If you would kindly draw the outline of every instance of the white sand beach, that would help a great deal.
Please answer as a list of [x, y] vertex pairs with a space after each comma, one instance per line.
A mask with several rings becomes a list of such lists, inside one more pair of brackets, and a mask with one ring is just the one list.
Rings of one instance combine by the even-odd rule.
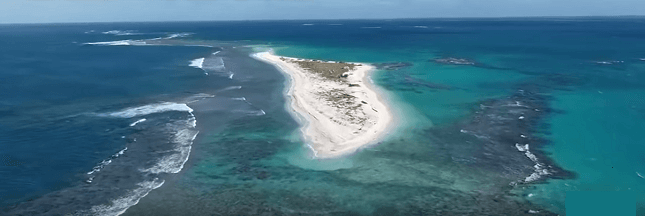
[[352, 153], [365, 146], [377, 143], [387, 132], [388, 127], [393, 121], [393, 116], [390, 110], [376, 92], [375, 87], [368, 79], [369, 72], [374, 70], [373, 66], [365, 64], [353, 63], [352, 68], [344, 67], [349, 71], [343, 73], [343, 77], [339, 79], [329, 79], [301, 67], [297, 62], [314, 61], [277, 56], [269, 52], [264, 52], [251, 55], [255, 58], [272, 64], [290, 77], [290, 86], [287, 93], [292, 113], [299, 119], [302, 125], [301, 129], [306, 143], [313, 151], [316, 158], [332, 158]]

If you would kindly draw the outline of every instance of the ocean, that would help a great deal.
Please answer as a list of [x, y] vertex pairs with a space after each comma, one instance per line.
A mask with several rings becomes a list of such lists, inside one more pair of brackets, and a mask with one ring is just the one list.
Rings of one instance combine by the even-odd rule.
[[[318, 20], [142, 23], [0, 24], [0, 200], [0, 215], [525, 215], [565, 215], [566, 191], [632, 191], [638, 195], [637, 215], [645, 215], [645, 93], [645, 18], [507, 18], [491, 19]], [[343, 158], [315, 160], [302, 140], [298, 124], [286, 110], [286, 78], [277, 68], [249, 57], [253, 53], [269, 50], [290, 57], [370, 63], [379, 68], [370, 77], [394, 111], [398, 124], [384, 140]]]

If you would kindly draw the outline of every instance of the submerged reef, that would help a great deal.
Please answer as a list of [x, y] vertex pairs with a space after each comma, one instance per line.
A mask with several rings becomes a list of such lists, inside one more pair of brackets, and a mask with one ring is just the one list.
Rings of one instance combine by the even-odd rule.
[[440, 58], [432, 59], [431, 61], [442, 64], [457, 65], [474, 65], [477, 63], [473, 61], [468, 59], [460, 58], [446, 57], [448, 58]]
[[416, 79], [408, 75], [405, 75], [404, 78], [403, 83], [407, 85], [418, 86], [424, 87], [432, 89], [443, 90], [452, 90], [456, 88], [447, 85], [436, 83], [425, 81], [424, 80]]
[[539, 149], [550, 141], [541, 137], [537, 134], [548, 134], [549, 125], [544, 121], [550, 114], [558, 112], [549, 108], [549, 97], [539, 93], [538, 89], [528, 85], [527, 88], [518, 88], [516, 92], [508, 97], [486, 100], [474, 105], [472, 114], [463, 120], [448, 126], [427, 129], [427, 136], [432, 140], [445, 148], [450, 154], [450, 160], [469, 166], [473, 166], [498, 173], [503, 177], [509, 180], [511, 186], [527, 183], [541, 182], [549, 178], [574, 178], [575, 174], [559, 167]]
[[377, 63], [373, 64], [377, 69], [382, 70], [394, 71], [404, 69], [413, 66], [413, 64], [409, 62], [391, 62], [387, 63]]

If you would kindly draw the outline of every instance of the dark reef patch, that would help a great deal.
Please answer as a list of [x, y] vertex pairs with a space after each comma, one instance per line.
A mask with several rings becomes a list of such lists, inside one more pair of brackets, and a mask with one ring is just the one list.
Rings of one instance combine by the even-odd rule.
[[391, 62], [387, 63], [377, 63], [373, 64], [377, 69], [382, 70], [394, 71], [404, 69], [413, 66], [413, 64], [409, 62]]
[[476, 65], [476, 63], [475, 61], [463, 58], [459, 58], [447, 57], [445, 58], [440, 58], [432, 59], [431, 61], [442, 64], [451, 65]]
[[419, 86], [431, 89], [442, 90], [453, 90], [456, 88], [447, 85], [436, 83], [426, 81], [418, 79], [416, 79], [408, 75], [405, 75], [404, 78], [403, 83], [407, 84], [405, 85]]
[[512, 181], [512, 185], [519, 183], [534, 183], [543, 181], [549, 178], [574, 178], [576, 174], [558, 167], [540, 148], [550, 142], [538, 134], [548, 134], [549, 126], [544, 120], [552, 114], [558, 112], [549, 108], [550, 97], [538, 92], [544, 87], [526, 84], [509, 97], [486, 100], [474, 105], [472, 115], [463, 120], [450, 126], [427, 129], [428, 137], [441, 145], [450, 152], [454, 152], [450, 159], [455, 162], [497, 172]]
[[441, 58], [437, 58], [429, 60], [429, 62], [433, 62], [444, 65], [468, 66], [471, 66], [479, 68], [498, 70], [515, 70], [517, 69], [496, 66], [475, 61], [475, 60], [465, 58], [447, 57], [443, 57]]

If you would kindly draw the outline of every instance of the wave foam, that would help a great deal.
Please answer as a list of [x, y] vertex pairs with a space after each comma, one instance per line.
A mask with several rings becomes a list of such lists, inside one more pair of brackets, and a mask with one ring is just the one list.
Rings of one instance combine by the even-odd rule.
[[146, 121], [146, 120], [147, 119], [144, 118], [140, 119], [130, 124], [130, 127], [132, 127], [138, 124], [139, 123]]
[[136, 33], [136, 31], [132, 30], [112, 30], [110, 31], [102, 32], [102, 34], [110, 34], [120, 36], [135, 35], [139, 35], [143, 33]]
[[225, 65], [223, 58], [219, 57], [214, 57], [216, 58], [210, 58], [203, 62], [202, 64], [204, 69], [212, 70], [220, 72], [224, 72], [226, 68]]
[[539, 162], [536, 156], [529, 151], [529, 144], [521, 145], [517, 142], [515, 146], [520, 152], [524, 152], [526, 156], [527, 157], [536, 164], [534, 166], [534, 173], [533, 173], [529, 176], [525, 178], [524, 182], [531, 182], [539, 179], [541, 176], [550, 174], [547, 169], [543, 168], [543, 164], [539, 163]]
[[166, 38], [166, 39], [170, 39], [182, 37], [186, 37], [195, 34], [193, 33], [173, 33], [175, 34], [171, 34], [167, 37]]
[[191, 67], [200, 68], [198, 69], [203, 69], [203, 66], [205, 58], [200, 58], [198, 59], [192, 60], [189, 66]]
[[172, 111], [177, 111], [193, 113], [193, 109], [185, 104], [176, 103], [168, 102], [153, 104], [138, 107], [128, 108], [121, 111], [104, 114], [99, 114], [99, 116], [110, 117], [125, 118], [129, 118], [157, 113]]
[[128, 208], [137, 204], [141, 199], [149, 194], [149, 192], [162, 186], [165, 181], [155, 178], [154, 180], [142, 182], [137, 184], [140, 187], [131, 191], [126, 195], [120, 198], [113, 200], [111, 205], [105, 205], [93, 206], [90, 210], [90, 212], [80, 212], [76, 215], [87, 215], [88, 213], [92, 215], [105, 216], [117, 216], [123, 214]]
[[174, 152], [170, 155], [165, 156], [158, 161], [155, 165], [150, 168], [140, 170], [140, 171], [150, 173], [156, 174], [163, 173], [178, 173], [182, 170], [190, 155], [191, 150], [193, 142], [198, 135], [199, 131], [193, 129], [196, 127], [196, 121], [195, 117], [191, 113], [191, 117], [183, 123], [179, 122], [176, 123], [173, 129], [178, 130], [175, 134], [173, 138], [173, 142], [175, 143], [175, 148], [171, 151]]
[[[111, 163], [113, 159], [115, 159], [124, 154], [128, 149], [126, 146], [125, 148], [118, 152], [113, 155], [108, 159], [101, 161], [97, 166], [93, 167], [92, 171], [88, 172], [87, 175], [91, 175], [102, 170], [103, 168]], [[90, 183], [93, 181], [94, 177], [92, 176], [85, 182]]]
[[116, 41], [100, 42], [96, 42], [84, 43], [84, 45], [90, 45], [109, 46], [121, 46], [140, 45], [146, 45], [148, 44], [144, 41], [132, 40], [119, 40], [121, 41]]

